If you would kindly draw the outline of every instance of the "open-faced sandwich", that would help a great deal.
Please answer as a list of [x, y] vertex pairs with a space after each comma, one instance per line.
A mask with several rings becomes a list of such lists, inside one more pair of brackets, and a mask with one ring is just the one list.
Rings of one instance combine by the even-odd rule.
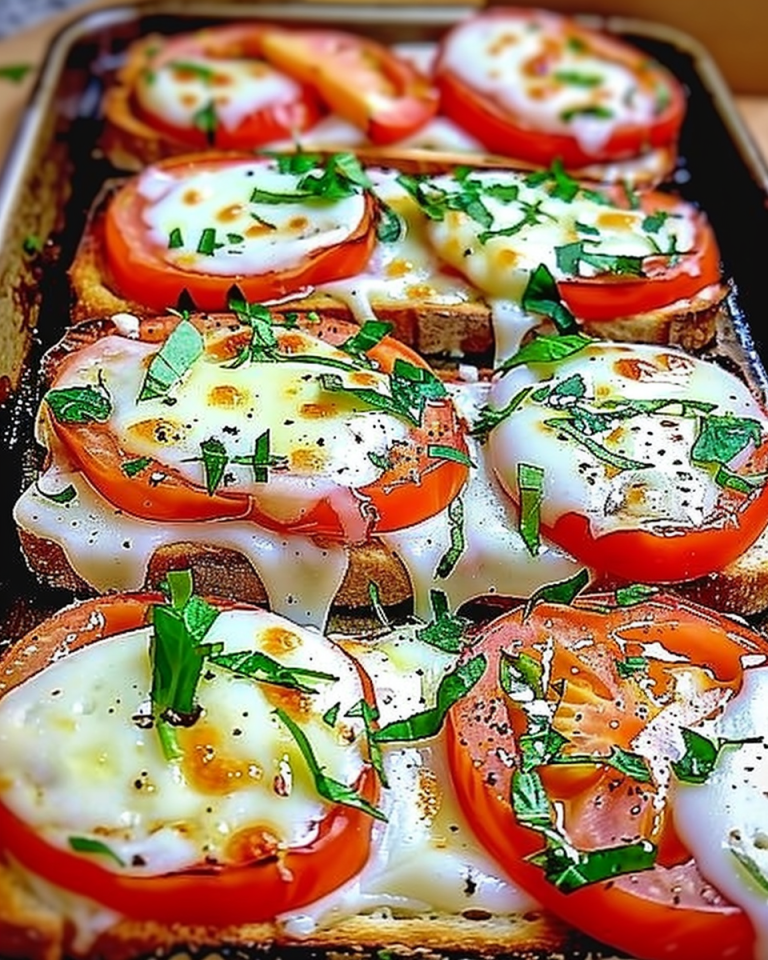
[[[169, 565], [192, 564], [194, 556], [217, 569], [215, 584], [230, 596], [268, 597], [273, 608], [306, 622], [324, 624], [331, 605], [369, 607], [374, 586], [386, 607], [408, 600], [423, 615], [435, 586], [446, 591], [454, 609], [467, 600], [492, 594], [518, 598], [587, 564], [595, 581], [687, 583], [724, 609], [751, 613], [765, 606], [767, 583], [761, 538], [768, 516], [765, 459], [768, 452], [768, 414], [744, 382], [718, 365], [669, 347], [606, 343], [577, 334], [533, 337], [489, 379], [469, 367], [441, 375], [374, 320], [360, 327], [315, 315], [272, 314], [264, 307], [240, 302], [235, 313], [130, 317], [75, 325], [47, 358], [48, 387], [39, 412], [38, 437], [46, 452], [44, 469], [19, 500], [14, 512], [27, 558], [40, 575], [58, 584], [102, 590], [139, 588]], [[248, 562], [234, 565], [233, 552]]]
[[173, 36], [149, 35], [132, 46], [115, 84], [106, 93], [104, 150], [117, 166], [134, 170], [170, 154], [201, 148], [338, 150], [348, 148], [373, 159], [428, 166], [473, 162], [547, 166], [559, 158], [570, 172], [593, 179], [645, 183], [662, 182], [676, 166], [677, 143], [686, 108], [684, 87], [646, 52], [617, 37], [549, 11], [500, 7], [467, 15], [433, 43], [387, 44], [363, 32], [333, 28], [288, 26], [256, 21], [209, 27]]
[[362, 639], [332, 639], [255, 608], [196, 596], [188, 571], [170, 573], [164, 595], [112, 595], [70, 606], [42, 624], [0, 661], [0, 904], [0, 953], [8, 958], [126, 958], [317, 951], [368, 956], [429, 954], [519, 956], [619, 950], [647, 960], [758, 958], [765, 927], [764, 793], [766, 640], [732, 620], [674, 598], [635, 591], [573, 599], [578, 589], [568, 584], [478, 629], [446, 613]]
[[179, 156], [150, 166], [118, 187], [94, 213], [71, 269], [76, 319], [129, 311], [143, 316], [176, 306], [181, 298], [203, 310], [224, 310], [233, 284], [250, 300], [269, 304], [276, 310], [315, 309], [361, 322], [372, 317], [392, 322], [396, 335], [425, 353], [480, 353], [494, 346], [497, 360], [514, 350], [528, 328], [549, 321], [607, 339], [676, 343], [697, 349], [714, 338], [719, 310], [726, 294], [716, 239], [704, 213], [693, 204], [667, 192], [595, 189], [573, 180], [559, 165], [533, 172], [463, 167], [441, 174], [406, 174], [396, 168], [363, 167], [350, 152], [324, 158], [309, 153], [267, 158], [224, 152]]

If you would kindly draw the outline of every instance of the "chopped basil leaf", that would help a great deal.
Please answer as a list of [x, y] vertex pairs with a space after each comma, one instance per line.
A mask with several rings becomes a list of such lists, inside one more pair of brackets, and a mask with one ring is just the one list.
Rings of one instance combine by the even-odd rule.
[[24, 239], [22, 243], [23, 252], [28, 255], [32, 255], [40, 253], [43, 249], [44, 244], [41, 238], [34, 234], [28, 234]]
[[576, 118], [581, 116], [590, 117], [598, 119], [611, 119], [614, 115], [613, 111], [601, 105], [591, 104], [564, 110], [560, 112], [560, 119], [567, 123]]
[[757, 886], [763, 895], [768, 894], [768, 878], [759, 864], [756, 859], [745, 850], [743, 845], [737, 845], [740, 841], [740, 837], [736, 837], [732, 834], [728, 840], [728, 850], [734, 857], [751, 879]]
[[481, 244], [486, 244], [491, 238], [513, 236], [528, 226], [534, 226], [546, 219], [556, 221], [555, 217], [545, 211], [541, 210], [541, 205], [545, 202], [543, 198], [533, 203], [519, 201], [519, 206], [523, 214], [520, 220], [513, 224], [506, 227], [493, 230], [489, 229], [478, 234], [478, 239]]
[[438, 562], [435, 571], [435, 577], [443, 579], [449, 576], [466, 548], [466, 543], [464, 525], [464, 505], [461, 497], [457, 496], [449, 505], [448, 510], [450, 545]]
[[255, 439], [253, 453], [249, 456], [235, 456], [230, 459], [232, 463], [245, 465], [251, 467], [254, 483], [265, 483], [269, 481], [269, 468], [282, 468], [287, 465], [288, 457], [283, 455], [271, 454], [270, 441], [271, 436], [269, 427]]
[[486, 439], [488, 434], [516, 410], [532, 392], [532, 387], [524, 387], [502, 408], [496, 409], [486, 405], [480, 411], [476, 422], [472, 427], [470, 433], [474, 436], [479, 436], [481, 440]]
[[615, 660], [618, 676], [623, 679], [627, 679], [645, 673], [648, 667], [648, 661], [646, 657], [638, 655], [636, 656], [628, 656], [621, 660]]
[[584, 447], [597, 459], [620, 471], [629, 470], [651, 469], [652, 463], [635, 460], [613, 451], [609, 450], [578, 429], [571, 420], [565, 418], [545, 420], [545, 425], [564, 434]]
[[465, 633], [470, 621], [451, 612], [446, 594], [442, 591], [434, 589], [430, 591], [430, 596], [433, 618], [430, 622], [416, 631], [416, 638], [446, 653], [460, 653], [466, 644]]
[[384, 627], [390, 627], [390, 622], [380, 598], [379, 585], [374, 581], [369, 581], [368, 586], [368, 593], [371, 603], [372, 608], [377, 619]]
[[378, 240], [383, 243], [393, 243], [398, 241], [404, 236], [406, 228], [403, 218], [395, 211], [390, 207], [382, 202], [378, 203], [378, 217], [376, 225], [376, 235]]
[[593, 241], [587, 239], [572, 242], [555, 248], [556, 262], [559, 269], [569, 276], [577, 277], [581, 275], [580, 266], [583, 263], [593, 267], [601, 273], [608, 273], [621, 275], [644, 276], [643, 270], [644, 256], [600, 253], [587, 250], [585, 244]]
[[759, 421], [753, 419], [728, 415], [710, 415], [701, 419], [699, 431], [691, 451], [691, 458], [694, 463], [705, 464], [720, 464], [725, 466], [750, 444], [759, 446], [762, 440], [762, 429]]
[[151, 607], [152, 632], [149, 646], [152, 671], [151, 699], [156, 726], [166, 751], [172, 743], [167, 725], [189, 724], [195, 721], [199, 712], [195, 702], [197, 688], [205, 657], [212, 651], [212, 646], [203, 644], [202, 640], [219, 615], [218, 611], [204, 600], [193, 595], [191, 573], [186, 571], [168, 571], [166, 585], [170, 601], [164, 605], [156, 604]]
[[545, 316], [551, 319], [561, 334], [570, 334], [578, 332], [578, 326], [572, 313], [562, 301], [555, 279], [545, 264], [539, 264], [532, 272], [522, 295], [521, 304], [524, 310]]
[[374, 738], [375, 724], [379, 717], [379, 711], [364, 699], [361, 699], [346, 712], [345, 717], [358, 717], [362, 719], [364, 727], [370, 762], [377, 774], [383, 787], [389, 786], [383, 761], [383, 754], [381, 748]]
[[190, 61], [174, 60], [167, 63], [167, 67], [196, 77], [207, 85], [213, 81], [216, 74], [214, 70], [205, 65]]
[[138, 397], [139, 401], [164, 397], [184, 376], [195, 362], [204, 353], [204, 341], [202, 335], [188, 319], [182, 318], [150, 362]]
[[391, 393], [385, 394], [371, 388], [347, 386], [338, 375], [322, 373], [319, 379], [324, 389], [330, 392], [346, 392], [373, 407], [403, 418], [416, 425], [420, 423], [424, 407], [429, 399], [441, 399], [447, 395], [445, 387], [436, 375], [425, 368], [420, 367], [398, 358], [389, 377]]
[[339, 678], [329, 673], [297, 667], [286, 666], [261, 651], [238, 651], [208, 656], [208, 661], [241, 676], [257, 681], [276, 685], [311, 695], [318, 692], [317, 688], [309, 685], [306, 681], [336, 682]]
[[552, 815], [551, 804], [539, 774], [532, 770], [527, 772], [515, 771], [512, 776], [511, 795], [512, 806], [516, 819], [523, 825], [539, 832], [549, 830], [552, 824]]
[[615, 598], [617, 606], [622, 607], [629, 607], [643, 602], [658, 592], [658, 588], [653, 586], [637, 583], [615, 589]]
[[287, 712], [280, 708], [275, 708], [274, 713], [286, 727], [295, 741], [306, 763], [313, 778], [315, 789], [320, 796], [332, 803], [338, 803], [358, 809], [379, 820], [386, 821], [387, 819], [383, 812], [374, 806], [351, 787], [326, 775], [319, 763], [315, 755], [308, 738], [302, 729]]
[[645, 216], [641, 225], [644, 232], [655, 233], [659, 231], [673, 214], [667, 211], [660, 210]]
[[366, 320], [361, 328], [340, 345], [340, 349], [353, 356], [364, 356], [392, 332], [392, 326], [390, 322], [375, 320]]
[[559, 844], [550, 842], [542, 852], [528, 858], [530, 862], [544, 869], [546, 879], [564, 893], [571, 893], [588, 885], [609, 880], [615, 877], [651, 869], [656, 862], [658, 850], [649, 840], [641, 840], [633, 843], [589, 851], [577, 851], [565, 843]]
[[526, 619], [535, 605], [540, 602], [570, 604], [579, 593], [586, 587], [590, 578], [589, 571], [585, 568], [578, 572], [572, 577], [565, 580], [544, 585], [533, 593], [528, 599], [526, 603], [523, 615]]
[[337, 702], [324, 713], [322, 717], [323, 722], [330, 727], [334, 727], [336, 724], [341, 705], [341, 703]]
[[374, 732], [374, 739], [378, 742], [409, 742], [429, 738], [437, 734], [441, 728], [448, 711], [452, 706], [469, 693], [485, 672], [487, 661], [485, 655], [479, 654], [471, 659], [460, 664], [441, 678], [436, 694], [436, 701], [434, 706], [401, 720], [394, 721]]
[[44, 398], [56, 420], [61, 423], [75, 423], [106, 422], [110, 417], [112, 410], [111, 402], [105, 390], [89, 386], [49, 390]]
[[675, 775], [683, 782], [698, 784], [704, 783], [712, 773], [725, 747], [736, 747], [746, 742], [761, 742], [763, 738], [757, 737], [747, 740], [731, 740], [720, 738], [714, 741], [691, 729], [683, 727], [681, 730], [685, 751], [683, 755], [679, 760], [670, 762]]
[[562, 83], [579, 87], [592, 88], [598, 86], [602, 83], [604, 78], [598, 74], [589, 74], [568, 70], [558, 70], [553, 73], [553, 78]]
[[499, 679], [501, 688], [514, 700], [526, 699], [529, 692], [534, 699], [543, 700], [545, 693], [543, 686], [543, 669], [541, 664], [537, 659], [526, 653], [514, 655], [502, 649], [499, 664]]
[[121, 469], [127, 476], [132, 477], [136, 476], [149, 466], [153, 462], [152, 458], [146, 457], [142, 457], [121, 463]]
[[196, 249], [199, 254], [207, 256], [213, 256], [216, 250], [225, 245], [221, 242], [217, 241], [216, 234], [216, 229], [212, 227], [205, 227], [201, 232], [200, 238]]
[[215, 141], [215, 137], [219, 121], [215, 105], [213, 101], [209, 102], [197, 110], [192, 117], [192, 123], [194, 128], [200, 131], [204, 134], [209, 145], [213, 145]]
[[537, 556], [540, 546], [540, 509], [543, 498], [543, 490], [544, 472], [542, 468], [536, 465], [519, 463], [517, 469], [517, 482], [520, 499], [518, 529], [525, 544], [531, 556]]
[[47, 493], [38, 486], [38, 492], [46, 499], [59, 504], [65, 504], [74, 500], [77, 495], [76, 488], [71, 484], [68, 485], [56, 493]]
[[516, 353], [503, 361], [501, 365], [497, 368], [497, 372], [505, 372], [518, 366], [536, 363], [555, 363], [568, 358], [579, 352], [592, 343], [593, 339], [580, 333], [574, 333], [557, 336], [537, 335], [520, 347]]
[[429, 444], [427, 447], [427, 455], [432, 458], [436, 459], [447, 460], [471, 467], [475, 467], [475, 465], [467, 453], [454, 447], [440, 444]]
[[652, 782], [652, 776], [647, 761], [642, 756], [627, 751], [620, 747], [614, 745], [609, 756], [586, 754], [559, 754], [551, 758], [548, 762], [559, 765], [573, 765], [586, 764], [605, 765], [615, 769], [621, 773], [638, 781], [648, 783]]
[[212, 496], [222, 482], [229, 460], [224, 445], [218, 438], [212, 437], [201, 442], [200, 447], [207, 492]]
[[122, 868], [126, 864], [118, 854], [102, 841], [80, 836], [69, 836], [68, 841], [70, 848], [76, 852], [92, 854], [99, 856], [104, 856], [112, 860]]

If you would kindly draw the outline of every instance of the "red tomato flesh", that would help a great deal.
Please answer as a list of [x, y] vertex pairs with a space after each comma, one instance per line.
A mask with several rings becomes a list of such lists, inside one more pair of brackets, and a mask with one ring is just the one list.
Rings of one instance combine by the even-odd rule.
[[[754, 933], [746, 915], [707, 883], [677, 837], [662, 789], [599, 761], [617, 749], [633, 750], [633, 739], [677, 688], [676, 677], [681, 669], [701, 690], [738, 691], [742, 677], [742, 657], [748, 653], [768, 654], [767, 642], [749, 629], [693, 604], [661, 596], [624, 608], [611, 607], [606, 597], [586, 598], [573, 607], [540, 602], [525, 617], [520, 609], [495, 620], [482, 634], [471, 652], [484, 651], [491, 664], [472, 693], [452, 709], [447, 730], [450, 770], [462, 806], [482, 843], [515, 881], [551, 911], [590, 936], [637, 957], [714, 960], [752, 956]], [[645, 839], [660, 849], [655, 865], [564, 892], [546, 877], [544, 868], [527, 859], [544, 848], [544, 835], [519, 821], [511, 805], [513, 773], [524, 768], [521, 736], [532, 731], [522, 702], [506, 694], [498, 676], [502, 661], [523, 655], [544, 668], [544, 698], [552, 712], [552, 729], [568, 741], [562, 752], [591, 756], [594, 760], [571, 765], [545, 762], [533, 767], [540, 775], [549, 801], [560, 809], [564, 831], [579, 850], [595, 851]], [[644, 659], [643, 683], [619, 673], [618, 664], [632, 657]], [[653, 651], [655, 643], [676, 656], [666, 659]]]

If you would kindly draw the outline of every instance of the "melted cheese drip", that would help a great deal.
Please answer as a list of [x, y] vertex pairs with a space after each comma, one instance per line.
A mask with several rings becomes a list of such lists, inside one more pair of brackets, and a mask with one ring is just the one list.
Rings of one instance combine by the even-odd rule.
[[263, 61], [252, 59], [235, 59], [211, 58], [192, 53], [176, 60], [170, 61], [143, 73], [136, 87], [136, 95], [140, 104], [149, 112], [175, 127], [186, 129], [195, 129], [200, 111], [212, 108], [215, 113], [216, 121], [229, 130], [234, 130], [245, 120], [260, 110], [282, 104], [290, 105], [299, 98], [301, 89], [295, 81]]
[[139, 176], [138, 191], [146, 202], [142, 216], [148, 231], [148, 240], [167, 262], [187, 271], [235, 277], [245, 275], [290, 270], [318, 251], [345, 241], [361, 222], [366, 205], [360, 192], [334, 201], [267, 201], [254, 198], [254, 189], [281, 195], [296, 196], [300, 175], [280, 172], [273, 161], [236, 162], [213, 169], [189, 171], [181, 178], [151, 166]]
[[[161, 757], [154, 730], [144, 730], [134, 719], [145, 710], [148, 685], [145, 630], [96, 644], [63, 658], [0, 701], [0, 744], [4, 751], [4, 772], [0, 785], [6, 799], [53, 841], [107, 826], [103, 841], [127, 860], [138, 851], [151, 862], [144, 869], [172, 869], [187, 862], [189, 844], [173, 837], [173, 827], [146, 835], [151, 823], [184, 821], [187, 836], [200, 840], [209, 854], [241, 823], [278, 817], [285, 836], [298, 824], [299, 837], [317, 812], [319, 802], [301, 775], [301, 763], [261, 706], [260, 684], [226, 677], [214, 666], [199, 692], [209, 736], [230, 761], [227, 790], [217, 790], [215, 778], [188, 777]], [[453, 796], [440, 738], [422, 744], [384, 745], [384, 760], [390, 787], [383, 790], [380, 804], [389, 821], [374, 824], [372, 857], [361, 873], [322, 900], [279, 918], [287, 934], [300, 938], [355, 913], [383, 910], [400, 916], [435, 911], [458, 915], [469, 908], [497, 915], [513, 914], [535, 905], [509, 882], [480, 847]], [[228, 649], [261, 648], [284, 663], [332, 672], [342, 677], [337, 683], [318, 684], [311, 716], [316, 718], [341, 697], [341, 714], [360, 696], [353, 665], [319, 635], [263, 613], [241, 612], [221, 616], [207, 639], [225, 639]], [[408, 716], [434, 701], [437, 684], [455, 659], [418, 640], [415, 627], [405, 626], [369, 641], [341, 640], [364, 665], [376, 686], [382, 723]], [[74, 922], [81, 950], [116, 918], [113, 914], [21, 870], [41, 898]], [[357, 748], [313, 723], [309, 734], [313, 747], [334, 775], [355, 776]], [[285, 770], [287, 756], [293, 776], [290, 796], [275, 791], [276, 778]], [[44, 784], [42, 805], [30, 800], [36, 781]], [[90, 801], [84, 805], [79, 787], [87, 777]], [[265, 806], [256, 794], [271, 797]]]
[[[588, 437], [609, 452], [646, 466], [618, 470], [585, 446], [546, 424], [568, 412], [568, 398], [560, 406], [526, 401], [492, 431], [488, 441], [490, 457], [497, 477], [505, 488], [517, 496], [517, 471], [520, 464], [535, 464], [544, 470], [544, 494], [541, 509], [541, 521], [550, 527], [567, 512], [587, 516], [594, 535], [636, 527], [661, 532], [704, 525], [716, 515], [721, 491], [710, 468], [693, 463], [689, 456], [699, 428], [699, 417], [682, 415], [674, 403], [665, 412], [613, 420], [609, 428]], [[763, 412], [744, 383], [717, 365], [695, 359], [671, 348], [594, 344], [558, 365], [554, 371], [547, 365], [515, 368], [494, 385], [489, 405], [502, 410], [521, 389], [581, 377], [587, 389], [583, 404], [591, 410], [595, 401], [651, 400], [698, 401], [717, 404], [712, 415], [752, 418], [765, 433], [768, 428]], [[736, 468], [750, 452], [749, 448], [730, 465]]]
[[[306, 537], [273, 533], [252, 522], [225, 520], [213, 522], [155, 522], [132, 517], [106, 503], [81, 474], [58, 462], [62, 453], [55, 450], [54, 462], [37, 481], [26, 490], [14, 505], [14, 521], [23, 529], [60, 545], [74, 571], [99, 591], [140, 589], [144, 584], [151, 557], [161, 545], [188, 542], [234, 549], [246, 557], [265, 585], [271, 609], [297, 621], [323, 628], [350, 561], [345, 547], [328, 543], [318, 544]], [[464, 547], [448, 575], [437, 576], [438, 564], [451, 548], [453, 523], [448, 507], [429, 520], [380, 537], [402, 561], [411, 579], [416, 616], [431, 619], [431, 589], [443, 589], [455, 609], [466, 600], [489, 594], [524, 597], [546, 583], [571, 577], [580, 566], [552, 544], [543, 544], [537, 556], [531, 556], [518, 531], [518, 512], [485, 460], [489, 449], [470, 440], [472, 460], [476, 465], [462, 494], [464, 520], [461, 525]], [[451, 386], [452, 396], [465, 417], [473, 420], [487, 395], [488, 384], [467, 382]], [[71, 485], [77, 495], [63, 503], [55, 496]]]
[[498, 103], [524, 127], [568, 134], [576, 138], [584, 151], [595, 153], [605, 145], [617, 125], [648, 125], [654, 122], [659, 110], [658, 91], [648, 84], [639, 84], [637, 74], [617, 59], [609, 58], [587, 43], [569, 43], [564, 21], [555, 14], [538, 11], [521, 15], [475, 17], [449, 35], [442, 53], [444, 67], [452, 71], [468, 85]]
[[752, 960], [766, 960], [768, 956], [768, 802], [768, 727], [765, 716], [765, 705], [768, 694], [768, 668], [762, 667], [746, 671], [742, 690], [728, 705], [722, 717], [706, 735], [712, 739], [719, 737], [737, 741], [748, 741], [723, 750], [713, 772], [703, 785], [678, 784], [673, 798], [674, 824], [685, 846], [692, 852], [703, 875], [729, 900], [743, 909], [755, 928], [756, 941]]

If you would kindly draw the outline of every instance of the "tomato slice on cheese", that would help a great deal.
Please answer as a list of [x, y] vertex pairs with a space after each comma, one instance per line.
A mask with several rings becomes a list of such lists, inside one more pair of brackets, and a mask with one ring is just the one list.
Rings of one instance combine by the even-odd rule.
[[426, 228], [437, 254], [490, 297], [508, 298], [534, 313], [544, 313], [556, 304], [563, 306], [578, 319], [597, 321], [634, 316], [686, 301], [720, 282], [720, 255], [714, 234], [703, 213], [690, 203], [657, 191], [647, 191], [629, 203], [615, 192], [600, 192], [578, 183], [556, 165], [547, 172], [473, 171], [450, 175], [411, 178], [410, 189], [431, 215]]
[[[3, 853], [44, 880], [136, 920], [218, 926], [264, 921], [326, 895], [357, 872], [367, 860], [379, 782], [369, 763], [360, 703], [373, 695], [370, 680], [356, 660], [317, 633], [261, 610], [233, 604], [213, 606], [193, 596], [183, 605], [150, 594], [98, 598], [65, 609], [20, 642], [30, 657], [5, 656], [0, 696], [0, 737], [4, 760], [0, 799], [0, 843]], [[189, 656], [205, 664], [195, 692], [195, 713], [190, 717], [159, 710], [157, 690], [185, 685]], [[169, 757], [158, 734], [161, 723], [172, 730], [178, 752]], [[340, 717], [352, 709], [342, 732], [324, 716], [335, 704]], [[172, 651], [169, 661], [155, 649]]]
[[762, 637], [718, 614], [662, 596], [623, 607], [604, 596], [584, 599], [573, 606], [544, 602], [503, 616], [484, 629], [472, 651], [484, 653], [490, 664], [479, 684], [451, 710], [447, 732], [450, 768], [458, 796], [480, 839], [511, 877], [545, 906], [582, 931], [635, 957], [753, 957], [754, 932], [744, 913], [708, 882], [679, 838], [675, 823], [675, 790], [708, 774], [693, 746], [719, 744], [709, 727], [740, 691], [747, 662], [765, 664], [768, 647]]
[[463, 425], [441, 381], [414, 352], [385, 334], [386, 326], [362, 327], [311, 316], [274, 325], [265, 308], [250, 308], [250, 313], [189, 319], [171, 316], [142, 322], [137, 336], [104, 336], [65, 359], [46, 398], [44, 424], [50, 445], [60, 448], [103, 497], [131, 515], [156, 521], [249, 519], [269, 529], [350, 542], [363, 541], [373, 533], [405, 528], [441, 511], [460, 491], [470, 470]]
[[262, 302], [300, 293], [313, 285], [354, 275], [365, 266], [375, 243], [376, 206], [370, 191], [358, 180], [359, 169], [349, 157], [315, 161], [301, 157], [282, 161], [232, 154], [200, 154], [162, 160], [126, 182], [110, 200], [104, 219], [104, 254], [110, 281], [119, 293], [141, 305], [162, 311], [175, 306], [185, 290], [200, 310], [226, 310], [228, 293], [235, 283], [249, 300]]
[[286, 29], [267, 26], [261, 36], [261, 48], [266, 59], [291, 76], [315, 88], [322, 99], [333, 111], [359, 128], [375, 144], [388, 144], [407, 137], [420, 129], [436, 114], [439, 102], [438, 91], [427, 76], [387, 47], [372, 39], [350, 33], [327, 29]]
[[512, 8], [486, 11], [458, 24], [442, 41], [434, 76], [441, 90], [441, 109], [490, 150], [544, 166], [559, 158], [568, 169], [630, 158], [676, 142], [685, 113], [685, 95], [679, 82], [649, 55], [615, 37], [585, 27], [555, 13]]
[[133, 106], [137, 114], [152, 128], [176, 140], [194, 147], [214, 146], [221, 149], [253, 149], [278, 140], [292, 140], [316, 123], [323, 113], [323, 109], [312, 89], [277, 70], [262, 58], [259, 43], [262, 27], [238, 24], [207, 28], [191, 33], [145, 43], [133, 88]]
[[721, 569], [755, 541], [768, 523], [768, 490], [765, 483], [768, 460], [768, 415], [742, 381], [716, 364], [697, 359], [672, 348], [641, 345], [588, 342], [561, 362], [530, 363], [513, 369], [494, 386], [489, 405], [496, 411], [509, 411], [489, 434], [489, 453], [498, 478], [516, 502], [520, 502], [520, 475], [530, 469], [541, 478], [541, 502], [537, 514], [542, 531], [576, 558], [601, 573], [652, 583], [693, 579]]

